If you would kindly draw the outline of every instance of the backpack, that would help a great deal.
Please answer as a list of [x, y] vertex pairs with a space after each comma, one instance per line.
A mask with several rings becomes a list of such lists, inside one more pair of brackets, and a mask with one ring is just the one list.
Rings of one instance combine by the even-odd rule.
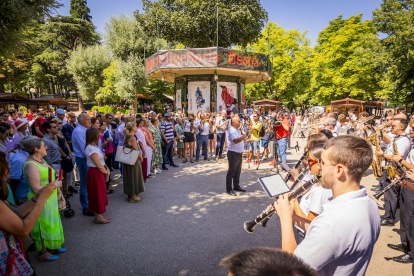
[[266, 130], [266, 128], [264, 124], [262, 124], [262, 127], [259, 133], [259, 137], [261, 137], [261, 138], [265, 136]]
[[34, 124], [32, 124], [30, 130], [32, 135], [38, 136], [37, 135], [35, 127], [35, 122], [37, 121], [39, 124], [39, 130], [41, 127], [40, 121], [38, 118], [34, 120], [36, 121], [32, 123]]

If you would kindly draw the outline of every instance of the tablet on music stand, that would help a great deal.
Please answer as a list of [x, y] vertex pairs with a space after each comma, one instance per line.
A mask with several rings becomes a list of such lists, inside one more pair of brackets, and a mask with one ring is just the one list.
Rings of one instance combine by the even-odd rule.
[[268, 195], [269, 197], [273, 198], [279, 195], [289, 192], [290, 190], [286, 183], [284, 181], [280, 174], [276, 174], [272, 175], [258, 178], [259, 181], [262, 187]]

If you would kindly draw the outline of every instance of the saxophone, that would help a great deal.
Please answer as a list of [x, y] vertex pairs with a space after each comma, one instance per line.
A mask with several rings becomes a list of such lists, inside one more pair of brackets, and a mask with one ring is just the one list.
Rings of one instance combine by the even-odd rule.
[[[391, 163], [387, 164], [385, 168], [388, 172], [390, 179], [393, 180], [395, 179], [398, 174], [399, 176], [399, 172], [397, 172], [397, 168], [393, 160]], [[393, 154], [395, 155], [399, 155], [396, 143], [394, 141], [393, 143]]]
[[[383, 176], [383, 168], [381, 167], [382, 157], [380, 156], [376, 156], [376, 158], [373, 158], [373, 160], [371, 164], [372, 166], [372, 170], [375, 177], [378, 178]], [[381, 150], [380, 149], [380, 140], [378, 135], [374, 132], [369, 137], [371, 141], [372, 145], [374, 145], [375, 146], [377, 151]]]

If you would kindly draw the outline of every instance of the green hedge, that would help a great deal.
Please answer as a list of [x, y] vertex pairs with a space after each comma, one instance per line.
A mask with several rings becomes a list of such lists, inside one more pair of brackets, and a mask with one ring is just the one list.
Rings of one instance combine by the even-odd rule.
[[96, 109], [100, 112], [105, 114], [111, 112], [114, 114], [119, 111], [122, 113], [120, 114], [129, 114], [130, 110], [129, 109], [125, 109], [119, 108], [119, 109], [111, 107], [107, 105], [103, 107], [95, 106], [92, 107], [91, 111], [94, 111]]

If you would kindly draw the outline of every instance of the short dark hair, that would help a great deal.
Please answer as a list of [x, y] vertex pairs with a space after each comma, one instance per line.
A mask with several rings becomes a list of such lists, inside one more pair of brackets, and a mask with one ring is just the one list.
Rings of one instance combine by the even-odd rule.
[[362, 177], [366, 171], [370, 166], [372, 162], [373, 157], [373, 153], [371, 145], [364, 139], [362, 138], [350, 135], [345, 135], [343, 136], [335, 137], [329, 140], [325, 145], [324, 150], [332, 149], [329, 159], [333, 164], [342, 164], [346, 166], [349, 170], [348, 174], [353, 181], [360, 182]]
[[47, 129], [50, 129], [51, 128], [51, 124], [55, 124], [57, 123], [49, 120], [44, 122], [43, 122], [41, 126], [43, 130], [47, 133]]
[[394, 119], [394, 121], [399, 121], [400, 124], [403, 125], [404, 128], [407, 128], [408, 124], [408, 121], [406, 119], [400, 118], [396, 118], [398, 119]]
[[18, 111], [14, 109], [10, 109], [8, 113], [9, 113], [10, 116], [16, 112]]
[[251, 248], [228, 256], [221, 260], [220, 264], [231, 272], [233, 276], [268, 276], [281, 275], [288, 276], [286, 275], [299, 276], [316, 276], [319, 274], [311, 268], [311, 267], [300, 260], [293, 255], [276, 248], [260, 247], [258, 248]]
[[333, 134], [330, 130], [326, 129], [322, 129], [324, 130], [320, 130], [319, 133], [322, 133], [327, 136], [328, 140], [329, 139], [333, 138]]

